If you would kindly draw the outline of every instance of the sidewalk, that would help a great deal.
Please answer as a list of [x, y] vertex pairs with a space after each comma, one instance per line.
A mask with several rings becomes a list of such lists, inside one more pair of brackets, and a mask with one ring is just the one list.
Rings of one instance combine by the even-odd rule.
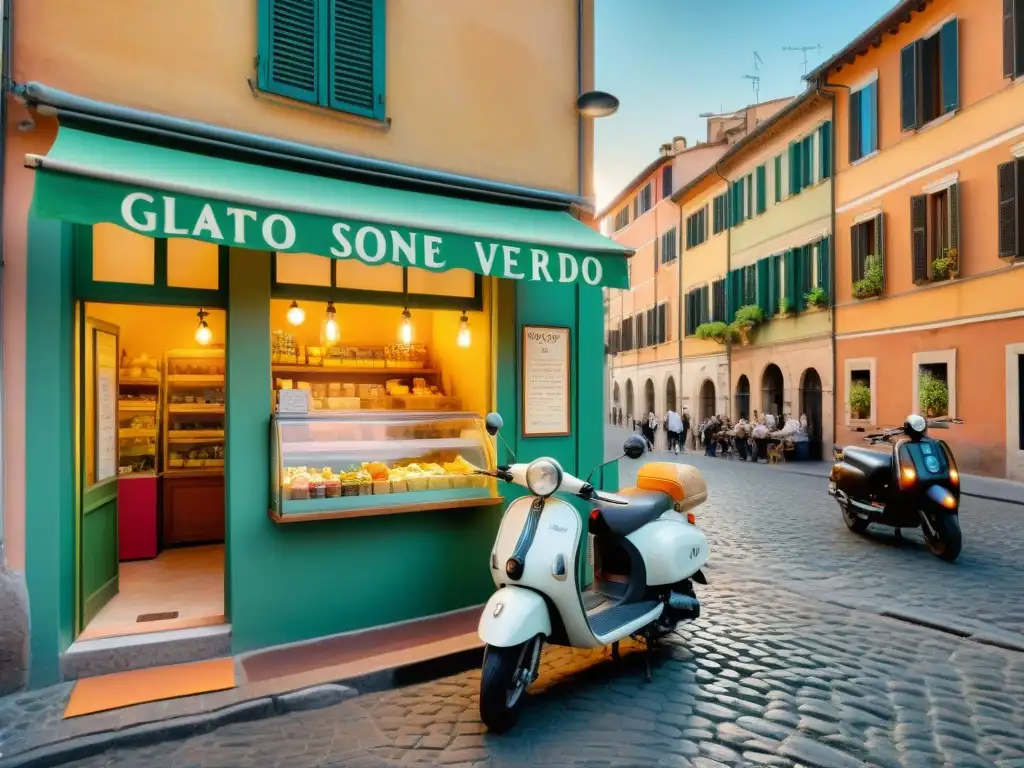
[[[1024, 506], [1024, 483], [976, 475], [962, 474], [962, 494], [969, 497]], [[765, 471], [783, 471], [803, 475], [826, 478], [830, 475], [831, 463], [826, 461], [790, 462], [771, 466], [762, 465]], [[624, 440], [633, 433], [627, 429], [615, 426], [605, 425], [606, 460], [621, 455], [621, 447]], [[675, 460], [677, 456], [666, 451], [656, 451], [647, 455], [640, 461], [661, 460]], [[702, 453], [688, 450], [678, 458], [685, 457], [685, 461], [690, 462], [696, 455], [700, 460], [705, 458]]]

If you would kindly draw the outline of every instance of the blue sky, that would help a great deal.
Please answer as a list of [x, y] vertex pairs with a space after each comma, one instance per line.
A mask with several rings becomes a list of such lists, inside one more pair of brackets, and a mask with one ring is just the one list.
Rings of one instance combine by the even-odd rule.
[[596, 88], [616, 94], [622, 104], [617, 114], [597, 121], [595, 162], [597, 206], [607, 203], [640, 170], [657, 156], [659, 145], [683, 134], [691, 144], [706, 139], [706, 125], [699, 113], [738, 109], [754, 100], [752, 83], [743, 76], [754, 73], [754, 50], [759, 54], [760, 101], [795, 94], [802, 90], [803, 53], [783, 51], [783, 47], [822, 46], [807, 53], [810, 69], [848, 43], [896, 4], [890, 0], [595, 0], [596, 24]]

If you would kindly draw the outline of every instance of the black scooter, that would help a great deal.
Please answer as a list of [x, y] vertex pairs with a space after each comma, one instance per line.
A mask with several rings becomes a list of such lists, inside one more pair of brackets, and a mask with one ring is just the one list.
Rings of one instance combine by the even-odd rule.
[[961, 419], [943, 419], [930, 421], [913, 413], [901, 427], [867, 435], [864, 439], [871, 445], [883, 443], [892, 447], [886, 452], [857, 447], [835, 448], [828, 492], [837, 500], [848, 528], [857, 533], [864, 532], [872, 523], [895, 527], [898, 536], [901, 528], [922, 527], [924, 538], [931, 553], [948, 562], [956, 561], [963, 545], [958, 516], [960, 497], [960, 477], [952, 451], [946, 442], [928, 437], [928, 428], [948, 429], [951, 424], [963, 424]]

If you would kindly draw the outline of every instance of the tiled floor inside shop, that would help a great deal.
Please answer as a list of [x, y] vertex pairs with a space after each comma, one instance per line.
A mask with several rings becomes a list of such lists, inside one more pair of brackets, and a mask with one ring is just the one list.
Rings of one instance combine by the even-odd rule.
[[[119, 592], [90, 623], [78, 639], [84, 640], [213, 625], [224, 623], [224, 545], [214, 545], [166, 550], [153, 560], [120, 563]], [[176, 616], [152, 620], [139, 621], [140, 616], [154, 618], [154, 614], [171, 614], [175, 612]]]

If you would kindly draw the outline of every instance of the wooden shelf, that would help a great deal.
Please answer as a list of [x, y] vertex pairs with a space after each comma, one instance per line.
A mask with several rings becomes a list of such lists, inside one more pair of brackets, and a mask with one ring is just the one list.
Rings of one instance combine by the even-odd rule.
[[144, 377], [133, 378], [129, 377], [121, 377], [119, 380], [119, 385], [124, 386], [159, 386], [161, 380], [152, 378]]
[[226, 376], [218, 374], [174, 374], [167, 376], [168, 384], [189, 385], [216, 384], [223, 384]]
[[155, 412], [159, 404], [155, 401], [119, 400], [118, 407], [120, 411], [129, 412]]
[[143, 429], [135, 428], [124, 428], [119, 430], [119, 437], [123, 439], [136, 438], [156, 438], [157, 434], [157, 428], [147, 428]]
[[425, 368], [372, 367], [352, 366], [312, 366], [304, 365], [272, 364], [273, 373], [302, 374], [322, 375], [327, 374], [340, 376], [357, 375], [393, 375], [402, 376], [435, 375], [440, 373], [440, 369]]
[[187, 467], [179, 468], [174, 468], [166, 467], [162, 474], [169, 477], [210, 476], [222, 475], [224, 472], [224, 467], [217, 467], [209, 468], [201, 467], [191, 468]]
[[268, 515], [273, 522], [280, 524], [287, 524], [328, 520], [410, 513], [452, 509], [491, 506], [504, 504], [504, 498], [499, 496], [466, 498], [407, 504], [322, 512], [298, 513], [282, 515], [268, 509]]
[[223, 414], [225, 411], [225, 405], [221, 404], [207, 404], [185, 403], [173, 403], [168, 405], [169, 412], [173, 414]]
[[194, 442], [215, 440], [220, 441], [224, 439], [224, 430], [167, 430], [167, 437], [169, 441], [182, 442]]

